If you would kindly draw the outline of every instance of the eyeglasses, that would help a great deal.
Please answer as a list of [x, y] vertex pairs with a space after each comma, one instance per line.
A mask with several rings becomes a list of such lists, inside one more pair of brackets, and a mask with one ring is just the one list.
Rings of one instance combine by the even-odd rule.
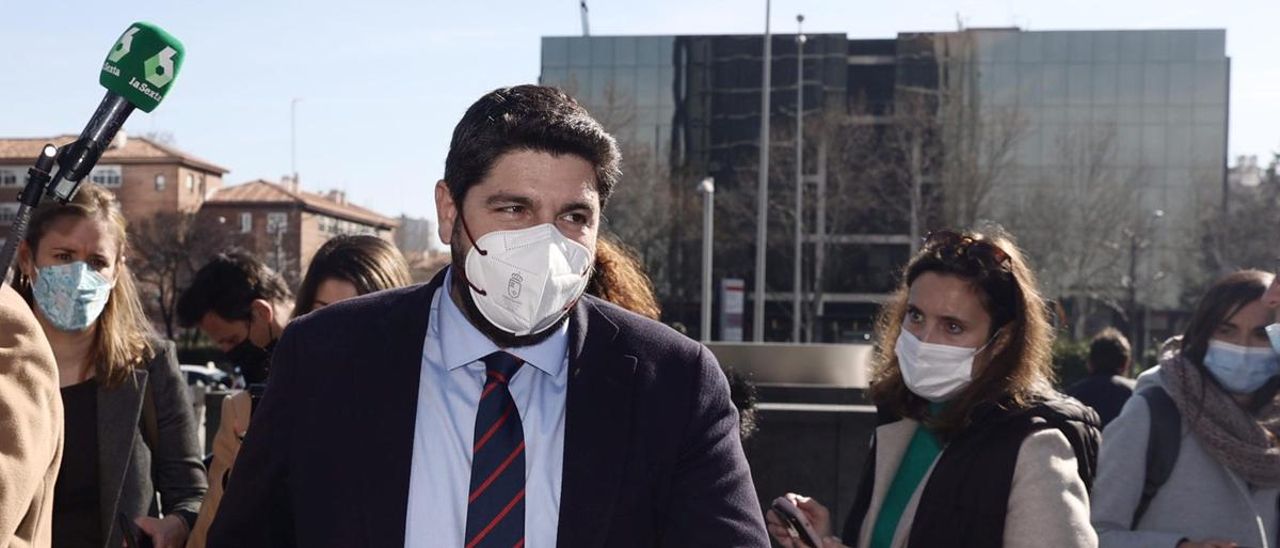
[[924, 249], [935, 254], [942, 260], [976, 259], [989, 268], [1011, 271], [1011, 258], [1006, 252], [994, 244], [984, 239], [976, 239], [971, 236], [948, 230], [929, 233], [924, 242]]

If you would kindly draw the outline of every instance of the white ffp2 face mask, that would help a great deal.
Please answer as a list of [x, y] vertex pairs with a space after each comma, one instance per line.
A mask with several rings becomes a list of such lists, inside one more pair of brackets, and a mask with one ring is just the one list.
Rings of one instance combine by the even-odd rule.
[[544, 224], [524, 229], [491, 232], [474, 241], [465, 261], [465, 277], [470, 286], [470, 293], [480, 313], [493, 325], [517, 337], [538, 333], [554, 325], [568, 313], [570, 307], [583, 293], [589, 281], [590, 267], [594, 259], [588, 248], [566, 237], [553, 224]]
[[912, 392], [932, 402], [945, 402], [969, 385], [972, 380], [974, 358], [983, 348], [958, 347], [923, 342], [907, 330], [902, 329], [895, 346], [895, 352], [904, 381]]

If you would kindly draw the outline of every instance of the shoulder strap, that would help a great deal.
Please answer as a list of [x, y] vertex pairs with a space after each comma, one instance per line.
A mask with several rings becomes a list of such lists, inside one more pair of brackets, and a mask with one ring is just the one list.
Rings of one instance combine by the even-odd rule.
[[[1097, 469], [1097, 457], [1101, 441], [1100, 422], [1095, 411], [1088, 407], [1060, 402], [1054, 403], [1032, 409], [1032, 415], [1045, 421], [1043, 428], [1053, 428], [1062, 433], [1069, 443], [1076, 458], [1078, 475], [1084, 483], [1087, 491], [1091, 493]], [[1027, 434], [1040, 429], [1033, 426]], [[1065, 415], [1064, 411], [1072, 413]]]
[[1146, 457], [1146, 470], [1142, 494], [1133, 516], [1131, 528], [1136, 528], [1155, 495], [1170, 476], [1179, 455], [1181, 440], [1181, 421], [1179, 411], [1175, 403], [1163, 387], [1156, 385], [1144, 389], [1137, 394], [1146, 400], [1150, 410], [1150, 427]]

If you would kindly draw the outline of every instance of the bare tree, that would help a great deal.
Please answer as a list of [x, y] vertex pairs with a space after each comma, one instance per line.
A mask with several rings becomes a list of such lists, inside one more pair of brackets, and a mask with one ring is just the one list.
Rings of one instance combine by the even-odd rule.
[[942, 194], [941, 221], [948, 227], [970, 227], [991, 216], [991, 195], [1006, 182], [1015, 163], [1015, 149], [1025, 135], [1028, 124], [1018, 105], [982, 104], [980, 100], [978, 67], [973, 32], [960, 32], [940, 36], [935, 45], [938, 67], [940, 100], [938, 104], [940, 160], [938, 176]]
[[[1044, 180], [1035, 181], [1029, 192], [1010, 191], [1009, 223], [1036, 264], [1046, 294], [1063, 299], [1074, 299], [1080, 306], [1075, 324], [1080, 331], [1094, 302], [1129, 315], [1123, 300], [1137, 282], [1128, 272], [1134, 254], [1129, 249], [1140, 238], [1149, 238], [1146, 218], [1139, 207], [1142, 190], [1147, 184], [1148, 174], [1146, 168], [1116, 169], [1115, 126], [1069, 128], [1058, 136], [1056, 142], [1057, 165]], [[1085, 335], [1078, 330], [1077, 337]]]
[[162, 212], [143, 220], [135, 225], [131, 235], [134, 252], [130, 267], [141, 287], [146, 307], [150, 313], [159, 315], [167, 338], [176, 340], [176, 309], [178, 296], [197, 270], [210, 258], [230, 242], [225, 228], [214, 219], [193, 213], [179, 212]]
[[661, 135], [648, 135], [636, 122], [636, 108], [634, 99], [609, 82], [603, 93], [603, 103], [592, 108], [592, 114], [610, 134], [616, 137], [623, 159], [623, 175], [617, 186], [605, 215], [608, 228], [636, 253], [655, 282], [655, 287], [661, 297], [671, 296], [674, 291], [671, 258], [671, 247], [680, 243], [671, 241], [676, 212], [673, 208], [676, 200], [675, 189], [660, 161], [658, 148]]
[[1235, 182], [1228, 185], [1224, 203], [1208, 203], [1201, 209], [1201, 237], [1197, 240], [1203, 243], [1207, 271], [1215, 275], [1242, 268], [1257, 268], [1273, 272], [1280, 254], [1280, 211], [1280, 154], [1276, 154], [1258, 186], [1245, 186]]

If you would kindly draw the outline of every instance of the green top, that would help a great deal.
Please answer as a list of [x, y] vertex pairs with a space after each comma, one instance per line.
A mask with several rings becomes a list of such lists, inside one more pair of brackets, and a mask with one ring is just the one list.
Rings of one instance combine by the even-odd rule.
[[[888, 491], [875, 521], [870, 547], [875, 548], [891, 548], [896, 530], [906, 508], [917, 488], [942, 450], [942, 444], [932, 432], [922, 426], [916, 429]], [[931, 404], [930, 411], [935, 414], [939, 411], [938, 404]]]

